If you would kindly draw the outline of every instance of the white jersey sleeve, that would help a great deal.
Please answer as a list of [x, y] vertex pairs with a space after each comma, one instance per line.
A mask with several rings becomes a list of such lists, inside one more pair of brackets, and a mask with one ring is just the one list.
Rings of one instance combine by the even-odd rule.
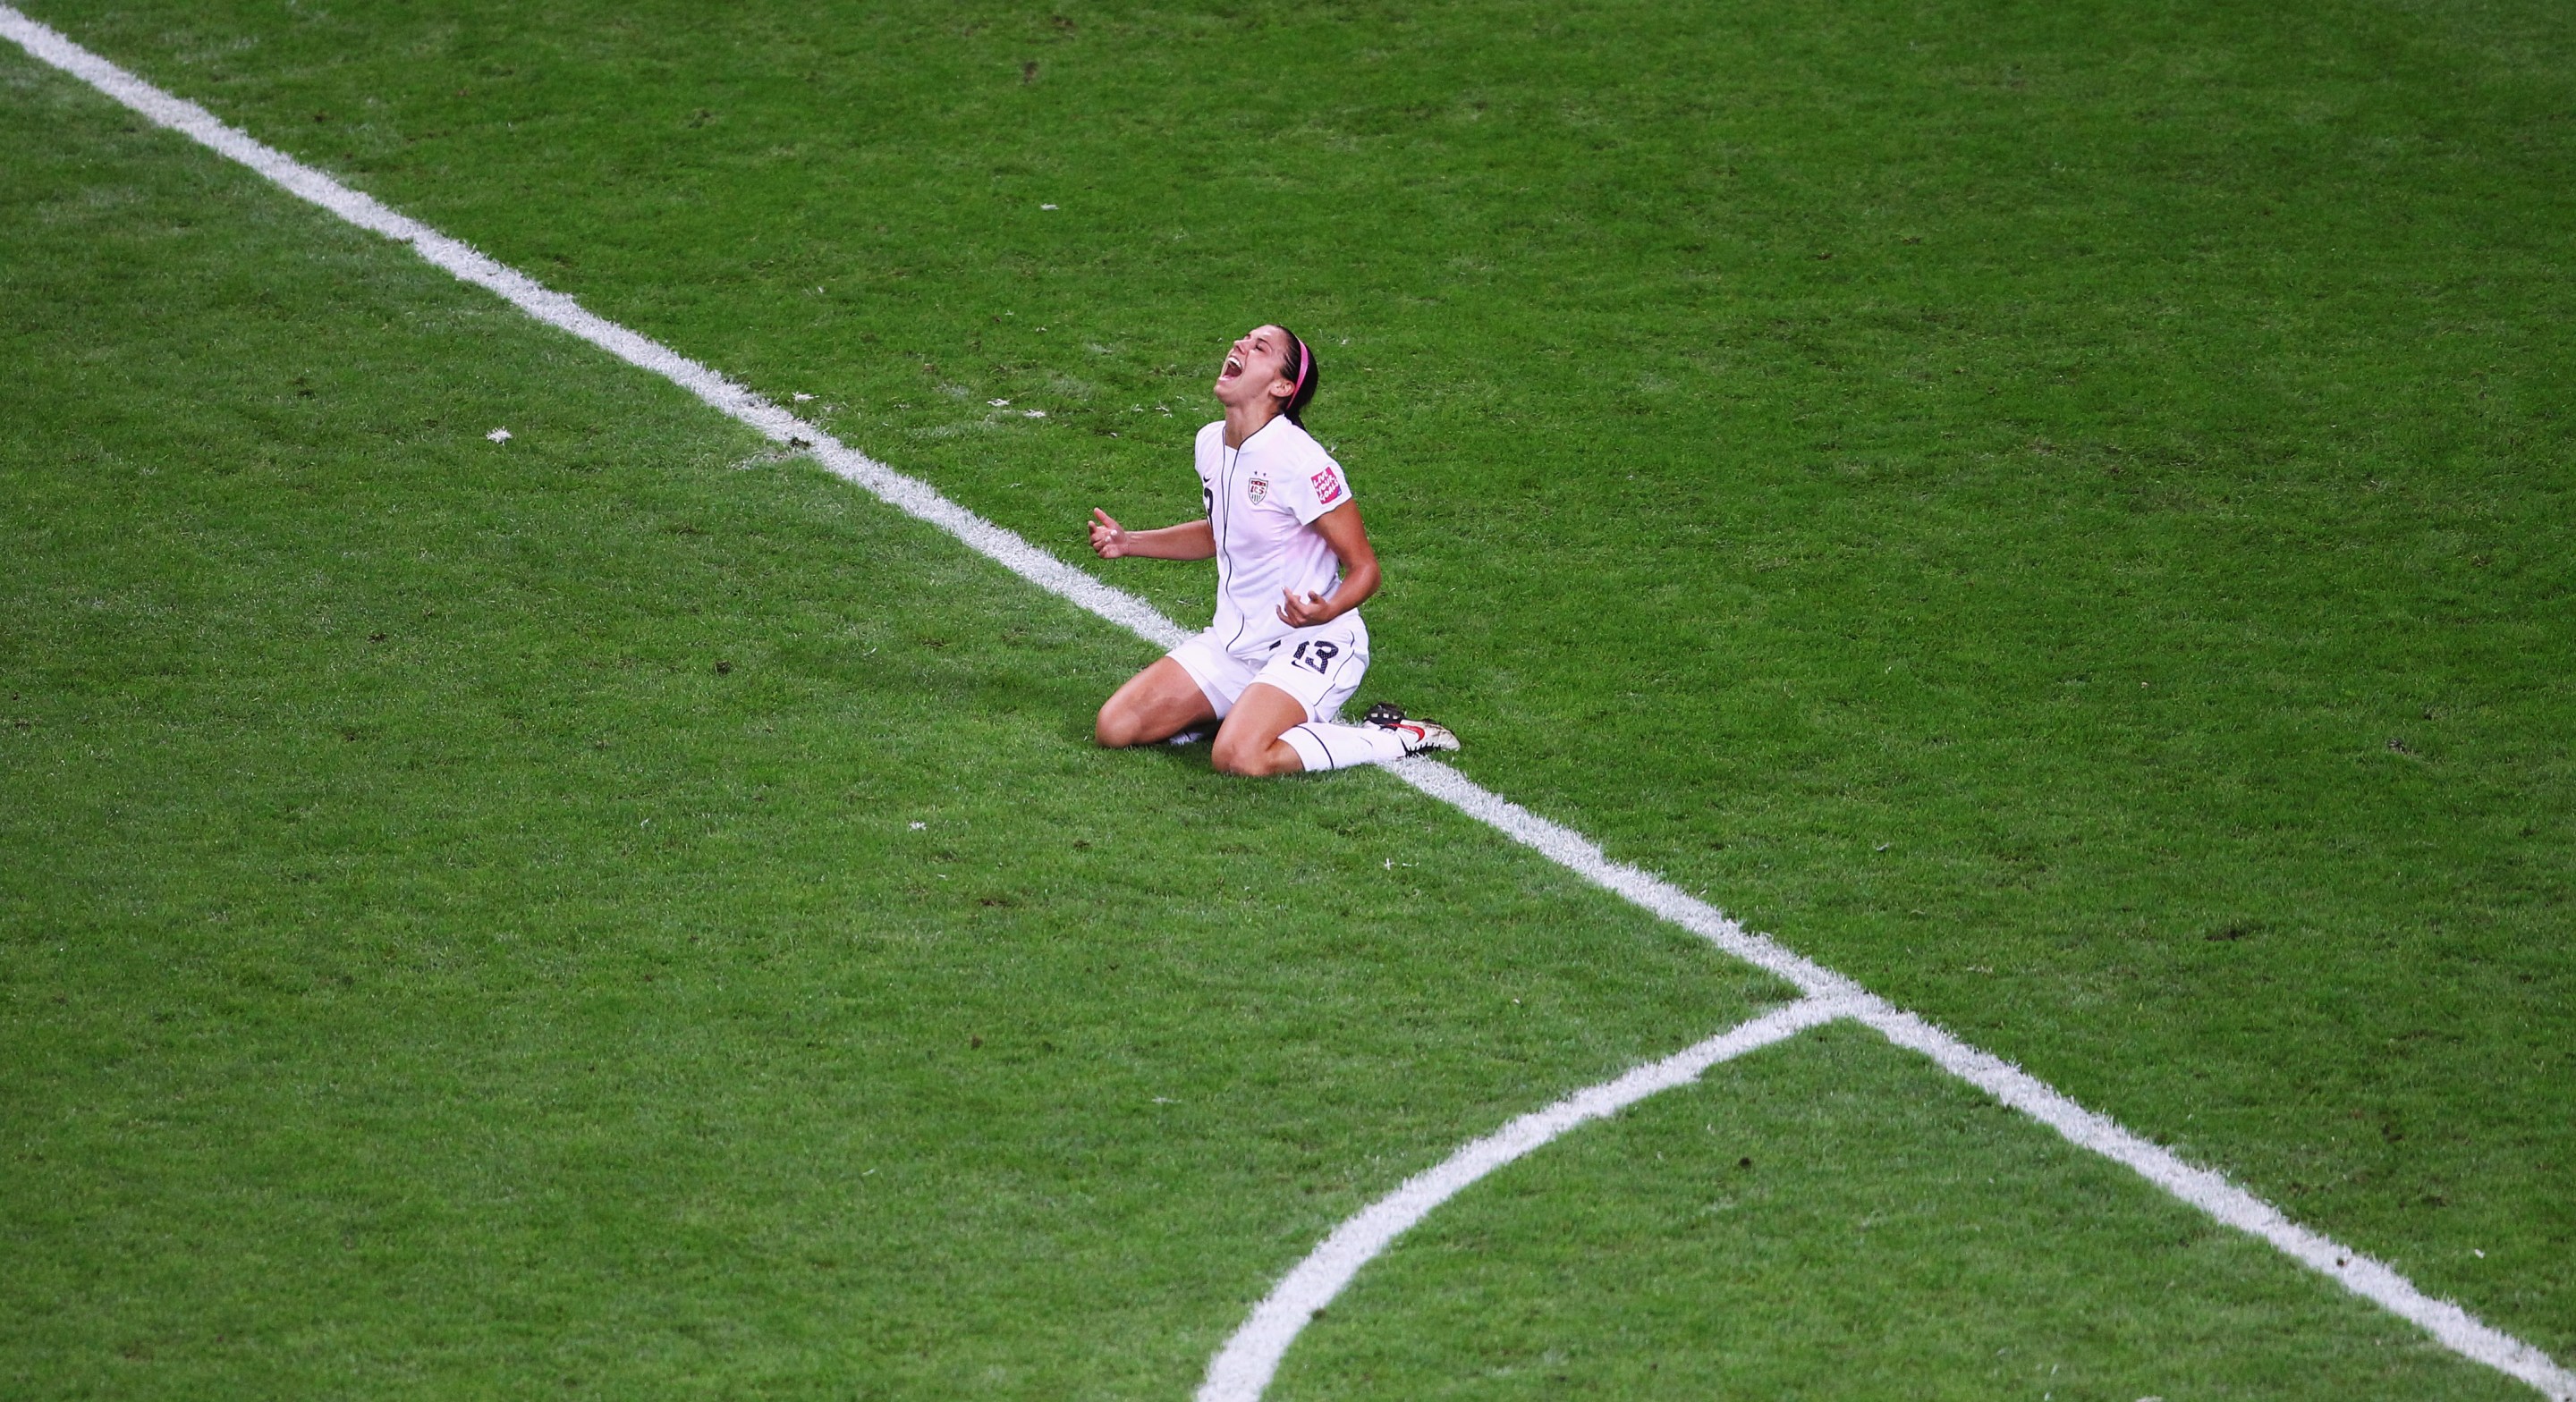
[[1202, 505], [1205, 516], [1213, 522], [1215, 515], [1214, 495], [1223, 454], [1222, 442], [1223, 422], [1218, 420], [1203, 426], [1194, 439], [1194, 466], [1202, 486]]
[[1290, 457], [1273, 488], [1281, 504], [1291, 511], [1300, 525], [1310, 524], [1321, 515], [1355, 499], [1341, 466], [1318, 444], [1301, 432], [1283, 440], [1284, 456]]

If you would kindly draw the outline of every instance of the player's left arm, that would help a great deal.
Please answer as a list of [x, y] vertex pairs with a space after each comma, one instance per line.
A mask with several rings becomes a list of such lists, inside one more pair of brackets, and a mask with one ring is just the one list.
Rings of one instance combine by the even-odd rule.
[[1342, 578], [1330, 595], [1310, 593], [1301, 600], [1294, 591], [1283, 590], [1283, 604], [1276, 610], [1280, 619], [1295, 628], [1322, 623], [1357, 608], [1378, 589], [1382, 578], [1379, 563], [1364, 528], [1356, 501], [1348, 501], [1316, 517], [1312, 523], [1336, 554], [1342, 566]]

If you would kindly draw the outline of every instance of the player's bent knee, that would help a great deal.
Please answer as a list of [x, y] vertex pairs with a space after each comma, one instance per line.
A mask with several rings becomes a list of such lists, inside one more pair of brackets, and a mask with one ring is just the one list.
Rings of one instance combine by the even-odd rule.
[[1300, 766], [1293, 763], [1282, 763], [1274, 751], [1280, 748], [1274, 740], [1229, 740], [1221, 736], [1211, 755], [1211, 765], [1217, 772], [1238, 777], [1267, 777], [1294, 771]]
[[1235, 777], [1266, 777], [1275, 772], [1267, 765], [1265, 757], [1257, 755], [1231, 754], [1212, 755], [1212, 767], [1219, 773]]
[[1234, 754], [1212, 754], [1212, 766], [1218, 773], [1235, 777], [1262, 777], [1264, 772], [1246, 757]]
[[1095, 743], [1102, 748], [1127, 748], [1139, 743], [1142, 738], [1141, 730], [1133, 716], [1114, 706], [1104, 706], [1095, 721]]

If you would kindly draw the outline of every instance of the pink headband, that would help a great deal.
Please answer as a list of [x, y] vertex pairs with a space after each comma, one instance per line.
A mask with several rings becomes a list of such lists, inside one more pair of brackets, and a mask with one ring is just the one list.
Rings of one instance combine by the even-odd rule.
[[1302, 393], [1312, 362], [1311, 353], [1301, 338], [1295, 338], [1292, 332], [1292, 339], [1296, 340], [1300, 355], [1300, 370], [1292, 392], [1291, 403], [1293, 404], [1297, 395]]

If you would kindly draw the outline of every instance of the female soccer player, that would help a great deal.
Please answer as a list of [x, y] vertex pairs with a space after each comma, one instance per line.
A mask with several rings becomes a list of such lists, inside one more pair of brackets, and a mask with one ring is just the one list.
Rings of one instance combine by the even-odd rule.
[[1339, 709], [1355, 692], [1368, 665], [1370, 640], [1357, 608], [1380, 584], [1380, 571], [1344, 472], [1302, 427], [1302, 415], [1319, 386], [1312, 350], [1289, 330], [1273, 323], [1256, 329], [1232, 345], [1213, 388], [1225, 416], [1199, 431], [1194, 452], [1207, 516], [1184, 524], [1133, 533], [1095, 507], [1090, 542], [1101, 558], [1218, 560], [1218, 597], [1213, 625], [1130, 679], [1102, 707], [1095, 726], [1097, 743], [1114, 748], [1156, 742], [1217, 720], [1213, 765], [1222, 773], [1255, 776], [1327, 770], [1459, 747], [1450, 730], [1383, 704], [1371, 708], [1360, 726], [1338, 724]]

